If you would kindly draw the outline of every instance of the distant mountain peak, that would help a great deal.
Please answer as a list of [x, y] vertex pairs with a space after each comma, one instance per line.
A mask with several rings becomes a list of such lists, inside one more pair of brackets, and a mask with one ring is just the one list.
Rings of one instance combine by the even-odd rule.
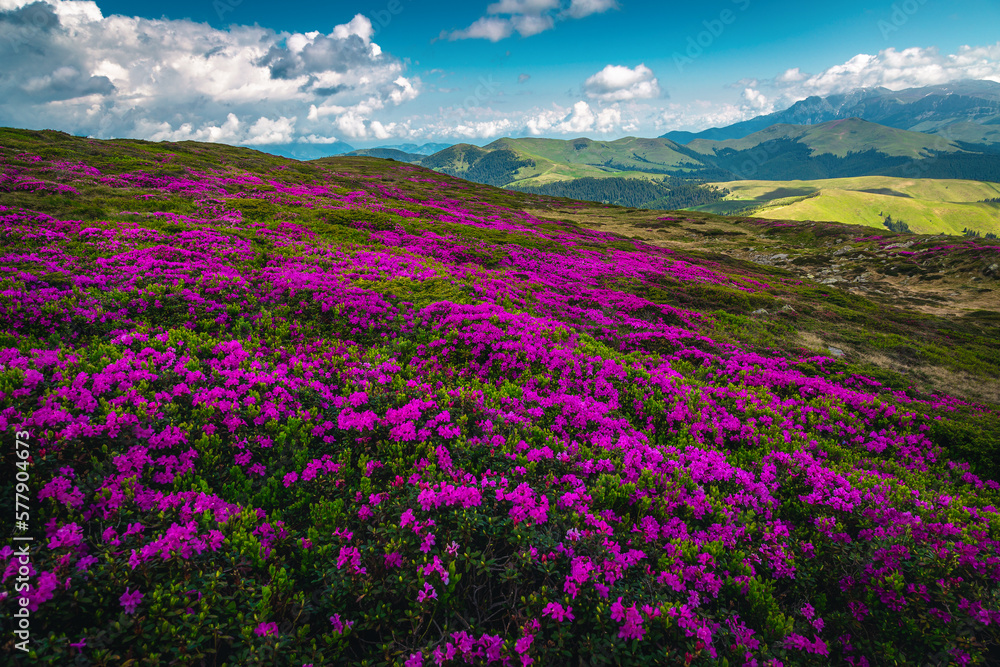
[[366, 149], [369, 150], [384, 149], [400, 151], [411, 154], [428, 156], [450, 147], [453, 144], [435, 143], [426, 143], [422, 145], [418, 145], [413, 143], [406, 143], [408, 144], [380, 146], [375, 149]]
[[725, 140], [743, 138], [776, 124], [815, 125], [834, 120], [855, 118], [899, 129], [941, 134], [950, 138], [949, 127], [957, 133], [961, 124], [961, 140], [973, 143], [988, 143], [992, 135], [986, 128], [979, 134], [967, 124], [988, 126], [1000, 122], [1000, 83], [987, 80], [961, 80], [944, 84], [893, 91], [883, 87], [863, 88], [824, 97], [811, 96], [794, 104], [787, 109], [719, 128], [712, 128], [699, 132], [674, 131], [661, 136], [685, 145], [696, 139]]

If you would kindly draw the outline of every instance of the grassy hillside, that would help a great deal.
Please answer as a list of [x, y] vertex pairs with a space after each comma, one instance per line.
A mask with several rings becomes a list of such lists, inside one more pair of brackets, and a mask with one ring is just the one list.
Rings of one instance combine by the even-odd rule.
[[[0, 642], [4, 665], [351, 665], [665, 665], [996, 664], [1000, 658], [1000, 413], [988, 393], [1000, 371], [1000, 315], [994, 305], [947, 316], [850, 292], [842, 267], [906, 275], [919, 285], [963, 279], [977, 296], [997, 288], [999, 245], [978, 240], [872, 234], [866, 227], [640, 211], [509, 192], [400, 163], [357, 156], [302, 163], [246, 149], [198, 143], [102, 142], [55, 133], [0, 130], [0, 418], [8, 471], [0, 480], [0, 514], [17, 518], [26, 556], [22, 591], [0, 594], [0, 616], [30, 613], [30, 641], [8, 632]], [[0, 566], [12, 584], [24, 559], [4, 546]], [[751, 262], [733, 255], [742, 247], [789, 250]]]
[[425, 159], [426, 155], [405, 152], [397, 149], [378, 147], [380, 148], [362, 149], [355, 150], [345, 154], [349, 156], [363, 156], [374, 157], [382, 159], [389, 159], [404, 162], [415, 163]]
[[[513, 182], [532, 179], [543, 179], [534, 182], [546, 182], [552, 180], [567, 180], [590, 176], [602, 176], [606, 174], [605, 170], [579, 165], [556, 164], [543, 157], [526, 152], [516, 147], [495, 142], [484, 149], [464, 143], [454, 146], [421, 160], [421, 165], [447, 174], [494, 185], [505, 185]], [[476, 172], [475, 168], [497, 152], [508, 156], [500, 170], [490, 170], [490, 181], [482, 179], [483, 165]]]
[[818, 179], [880, 175], [916, 178], [951, 178], [1000, 182], [1000, 152], [944, 139], [940, 136], [900, 130], [856, 119], [845, 119], [813, 126], [777, 125], [742, 139], [722, 141], [696, 140], [684, 147], [666, 139], [627, 138], [606, 143], [583, 138], [571, 140], [539, 139], [500, 139], [483, 148], [466, 145], [454, 146], [420, 161], [420, 165], [482, 183], [501, 186], [512, 184], [535, 188], [572, 179], [619, 177], [651, 179], [666, 176], [693, 178], [706, 181]]
[[912, 231], [927, 234], [939, 233], [960, 234], [965, 227], [986, 232], [1000, 233], [1000, 204], [982, 202], [1000, 197], [1000, 184], [947, 179], [908, 179], [875, 176], [807, 181], [742, 181], [718, 183], [732, 192], [724, 200], [698, 209], [721, 213], [752, 210], [754, 215], [774, 219], [803, 220], [826, 220], [865, 225], [882, 229], [885, 215], [906, 222]]
[[935, 127], [931, 124], [919, 124], [911, 129], [915, 131], [933, 133], [940, 133], [952, 141], [958, 141], [975, 144], [1000, 145], [1000, 116], [989, 123], [984, 124], [967, 122], [960, 122], [949, 124], [942, 128]]
[[456, 144], [424, 158], [421, 162], [421, 165], [431, 169], [447, 169], [455, 174], [462, 174], [466, 172], [479, 160], [491, 151], [469, 144]]
[[596, 141], [585, 138], [571, 140], [539, 139], [532, 138], [514, 139], [505, 138], [490, 144], [487, 148], [505, 147], [556, 163], [600, 167], [620, 171], [643, 171], [657, 169], [669, 170], [702, 168], [702, 164], [685, 152], [679, 152], [676, 144], [670, 140], [628, 137], [610, 142]]
[[816, 125], [775, 125], [744, 138], [719, 141], [696, 139], [686, 147], [702, 155], [710, 155], [726, 149], [744, 151], [777, 139], [791, 139], [806, 146], [816, 155], [829, 154], [844, 158], [851, 152], [857, 153], [873, 150], [891, 157], [925, 158], [935, 152], [962, 152], [961, 148], [953, 142], [938, 136], [887, 127], [859, 119], [858, 118], [831, 121]]
[[[830, 220], [881, 228], [887, 216], [906, 222], [914, 232], [959, 234], [967, 228], [986, 233], [1000, 233], [1000, 215], [996, 204], [982, 202], [998, 197], [997, 184], [957, 179], [907, 178], [876, 176], [787, 181], [758, 180], [718, 181], [711, 185], [731, 190], [726, 199], [706, 204], [670, 196], [669, 188], [659, 184], [664, 175], [617, 170], [628, 167], [669, 170], [689, 167], [693, 164], [674, 150], [678, 146], [666, 140], [625, 139], [615, 142], [596, 142], [588, 140], [502, 139], [482, 148], [466, 145], [455, 146], [422, 161], [422, 165], [479, 182], [532, 192], [568, 196], [649, 208], [690, 208], [722, 214], [751, 212], [771, 219]], [[888, 128], [853, 119], [814, 126], [778, 126], [744, 139], [721, 142], [695, 140], [689, 148], [705, 153], [703, 169], [713, 169], [712, 161], [752, 172], [808, 174], [867, 166], [876, 168], [892, 159], [895, 169], [906, 169], [908, 164], [919, 174], [930, 173], [951, 155], [975, 159], [975, 155], [937, 137]], [[929, 168], [911, 161], [916, 155], [927, 161]], [[624, 178], [644, 181], [630, 188]], [[611, 179], [604, 188], [592, 179]], [[930, 151], [942, 151], [934, 158], [927, 157]], [[655, 164], [656, 159], [673, 162]], [[562, 185], [577, 180], [576, 186]]]

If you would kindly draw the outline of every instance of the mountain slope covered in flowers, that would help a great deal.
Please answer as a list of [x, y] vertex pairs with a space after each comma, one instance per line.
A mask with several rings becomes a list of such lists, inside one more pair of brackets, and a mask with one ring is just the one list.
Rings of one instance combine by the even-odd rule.
[[[863, 328], [877, 322], [899, 340], [934, 344], [986, 378], [998, 371], [995, 323], [952, 329], [946, 320], [883, 307], [775, 268], [666, 248], [524, 211], [585, 206], [479, 186], [408, 165], [363, 157], [301, 163], [225, 146], [87, 140], [59, 134], [0, 130], [0, 427], [5, 468], [15, 468], [14, 433], [30, 433], [31, 562], [28, 592], [12, 593], [19, 564], [10, 546], [0, 548], [0, 617], [12, 619], [20, 595], [28, 595], [31, 618], [30, 654], [6, 632], [0, 648], [14, 664], [273, 665], [645, 664], [652, 665], [964, 664], [996, 661], [1000, 604], [1000, 488], [994, 454], [1000, 428], [996, 408], [913, 387], [900, 374], [864, 375], [846, 359], [809, 351], [794, 342], [799, 321]], [[14, 481], [4, 483], [0, 510], [13, 515]], [[750, 314], [761, 307], [780, 314], [764, 322]]]

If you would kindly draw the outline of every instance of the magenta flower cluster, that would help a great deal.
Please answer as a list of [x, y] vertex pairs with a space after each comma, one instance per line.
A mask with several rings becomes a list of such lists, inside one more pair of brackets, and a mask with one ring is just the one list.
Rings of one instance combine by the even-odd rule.
[[[81, 162], [6, 155], [0, 192], [86, 192], [88, 188], [187, 203], [189, 207], [89, 221], [0, 205], [0, 321], [0, 430], [28, 430], [46, 537], [33, 546], [29, 608], [53, 616], [93, 585], [132, 618], [180, 609], [194, 618], [216, 599], [214, 614], [236, 616], [222, 601], [251, 571], [260, 576], [233, 640], [248, 657], [303, 633], [349, 655], [377, 649], [372, 632], [392, 633], [391, 624], [374, 616], [380, 590], [416, 629], [390, 657], [398, 664], [534, 664], [574, 634], [661, 651], [683, 645], [676, 664], [720, 659], [774, 665], [833, 659], [861, 665], [879, 660], [851, 624], [914, 613], [978, 632], [1000, 625], [1000, 522], [995, 481], [977, 477], [930, 438], [931, 425], [952, 412], [983, 409], [955, 399], [894, 391], [810, 354], [792, 358], [718, 339], [714, 316], [649, 296], [669, 285], [718, 287], [751, 295], [792, 283], [467, 198], [449, 181], [403, 167], [370, 177], [329, 172], [297, 182], [280, 169], [252, 173], [237, 167], [164, 176], [143, 170], [109, 173]], [[474, 592], [495, 606], [476, 621], [460, 610]], [[483, 593], [505, 577], [521, 582], [502, 604]], [[283, 211], [281, 219], [251, 220], [249, 201]], [[218, 571], [215, 580], [187, 596], [184, 580]], [[5, 585], [18, 567], [8, 547], [0, 552]], [[309, 603], [330, 623], [295, 624]], [[293, 591], [288, 578], [310, 571], [327, 573]], [[328, 237], [331, 214], [354, 219]], [[89, 650], [84, 637], [66, 636], [78, 652]]]

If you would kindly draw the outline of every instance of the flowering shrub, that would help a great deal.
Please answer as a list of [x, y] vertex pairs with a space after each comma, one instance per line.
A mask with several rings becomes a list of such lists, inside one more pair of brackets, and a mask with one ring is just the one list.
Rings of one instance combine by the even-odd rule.
[[[672, 296], [712, 289], [770, 299], [798, 282], [531, 216], [494, 192], [421, 170], [358, 159], [314, 167], [221, 147], [172, 146], [166, 173], [156, 147], [65, 139], [57, 145], [21, 138], [29, 148], [0, 148], [6, 184], [45, 178], [76, 189], [54, 204], [40, 187], [0, 200], [0, 429], [31, 433], [35, 538], [31, 553], [32, 653], [7, 655], [37, 664], [444, 664], [961, 664], [994, 660], [1000, 614], [1000, 486], [946, 447], [939, 424], [996, 423], [995, 412], [951, 398], [896, 390], [846, 371], [841, 361], [765, 348], [733, 336], [733, 315], [684, 305]], [[13, 615], [13, 549], [2, 548], [0, 614]], [[73, 215], [98, 201], [102, 214]]]

